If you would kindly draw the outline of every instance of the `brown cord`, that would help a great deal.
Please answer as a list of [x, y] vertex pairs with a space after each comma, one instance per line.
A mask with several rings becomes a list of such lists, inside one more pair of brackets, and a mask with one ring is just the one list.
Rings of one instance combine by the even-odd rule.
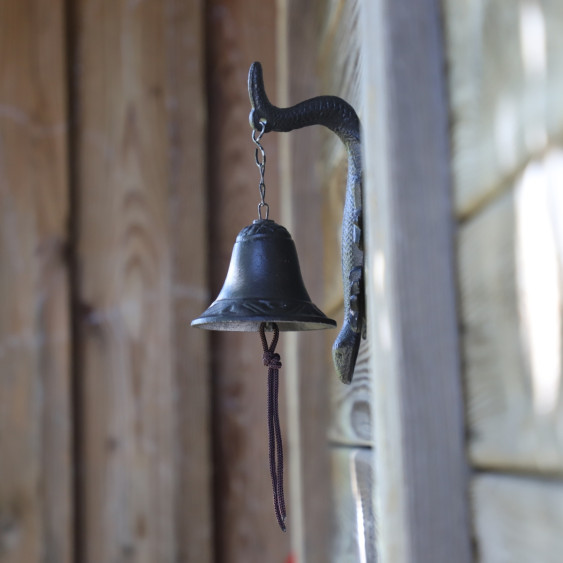
[[272, 342], [268, 345], [265, 334], [266, 323], [260, 323], [260, 334], [263, 350], [263, 364], [268, 367], [268, 405], [267, 410], [269, 441], [269, 454], [270, 472], [272, 484], [275, 515], [281, 529], [285, 532], [286, 511], [284, 498], [283, 477], [283, 448], [279, 418], [278, 402], [279, 384], [279, 370], [282, 366], [279, 354], [275, 350], [279, 337], [279, 330], [276, 323], [271, 323], [274, 331]]

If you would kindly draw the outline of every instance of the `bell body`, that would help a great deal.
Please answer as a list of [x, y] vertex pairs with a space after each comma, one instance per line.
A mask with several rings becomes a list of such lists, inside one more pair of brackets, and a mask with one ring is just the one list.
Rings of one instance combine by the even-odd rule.
[[326, 317], [311, 301], [302, 279], [295, 245], [288, 231], [282, 226], [269, 219], [261, 219], [242, 229], [236, 239], [226, 279], [218, 297], [200, 317], [192, 321], [192, 326], [213, 330], [242, 331], [258, 331], [262, 323], [276, 323], [280, 331], [296, 331], [322, 329], [335, 327], [337, 322]]

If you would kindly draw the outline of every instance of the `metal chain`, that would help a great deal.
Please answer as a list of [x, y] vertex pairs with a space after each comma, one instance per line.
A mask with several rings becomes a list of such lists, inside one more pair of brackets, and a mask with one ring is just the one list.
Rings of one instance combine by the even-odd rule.
[[265, 208], [266, 214], [265, 219], [269, 219], [269, 206], [265, 201], [265, 197], [266, 189], [264, 175], [265, 177], [266, 156], [265, 151], [260, 141], [265, 132], [266, 125], [266, 121], [260, 121], [261, 130], [258, 132], [258, 136], [256, 136], [257, 130], [253, 128], [252, 135], [252, 139], [256, 146], [255, 153], [255, 161], [260, 173], [259, 191], [261, 200], [258, 206], [258, 216], [261, 221], [262, 219], [262, 209]]

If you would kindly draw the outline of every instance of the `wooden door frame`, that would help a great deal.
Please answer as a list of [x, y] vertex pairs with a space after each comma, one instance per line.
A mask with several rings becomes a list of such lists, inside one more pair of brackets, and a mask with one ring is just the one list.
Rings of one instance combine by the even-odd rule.
[[468, 474], [464, 435], [464, 415], [456, 301], [454, 246], [454, 224], [452, 211], [447, 96], [440, 4], [435, 0], [408, 0], [400, 3], [389, 0], [363, 0], [364, 105], [366, 260], [366, 285], [372, 365], [376, 487], [375, 496], [378, 536], [378, 554], [382, 562], [467, 562], [472, 560], [467, 496]]

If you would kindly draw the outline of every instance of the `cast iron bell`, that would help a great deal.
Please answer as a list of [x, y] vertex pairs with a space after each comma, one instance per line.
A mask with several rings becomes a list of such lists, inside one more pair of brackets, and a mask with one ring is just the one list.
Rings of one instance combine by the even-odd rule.
[[269, 219], [259, 219], [241, 230], [237, 237], [233, 250], [230, 264], [225, 282], [217, 298], [203, 314], [191, 322], [192, 326], [212, 330], [239, 331], [259, 331], [261, 323], [276, 323], [280, 331], [298, 331], [331, 328], [336, 326], [336, 322], [326, 317], [312, 302], [303, 282], [295, 245], [289, 233], [284, 227]]

